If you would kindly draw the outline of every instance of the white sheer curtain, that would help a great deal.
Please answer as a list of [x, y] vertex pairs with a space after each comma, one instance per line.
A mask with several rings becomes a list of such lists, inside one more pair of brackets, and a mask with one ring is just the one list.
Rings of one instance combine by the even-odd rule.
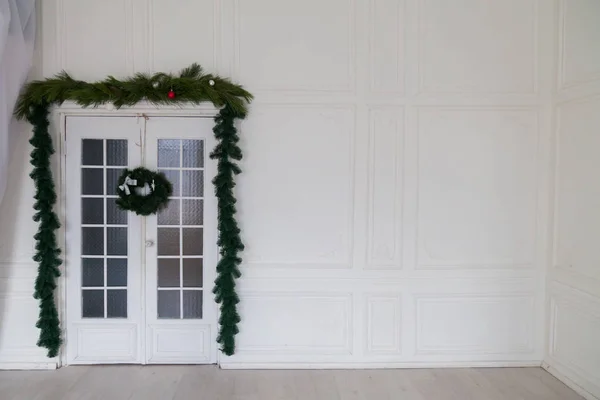
[[1, 202], [6, 189], [10, 151], [10, 127], [13, 109], [21, 87], [25, 81], [32, 63], [35, 34], [35, 0], [0, 0], [0, 202]]

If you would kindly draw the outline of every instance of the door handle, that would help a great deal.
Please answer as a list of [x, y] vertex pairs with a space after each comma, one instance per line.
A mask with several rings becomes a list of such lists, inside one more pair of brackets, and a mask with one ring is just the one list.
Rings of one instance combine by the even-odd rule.
[[154, 242], [153, 240], [146, 240], [145, 245], [147, 248], [152, 247], [153, 247], [155, 243]]

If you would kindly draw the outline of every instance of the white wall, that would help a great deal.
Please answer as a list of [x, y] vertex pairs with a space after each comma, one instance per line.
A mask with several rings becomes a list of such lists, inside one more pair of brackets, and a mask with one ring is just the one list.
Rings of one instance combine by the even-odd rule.
[[[249, 119], [242, 125], [243, 171], [239, 184], [240, 216], [247, 248], [240, 285], [243, 317], [237, 355], [223, 361], [225, 366], [240, 367], [312, 366], [479, 365], [539, 364], [543, 358], [544, 281], [549, 252], [551, 105], [554, 9], [551, 1], [539, 0], [197, 0], [44, 0], [43, 71], [47, 76], [63, 68], [84, 80], [136, 72], [178, 69], [194, 61], [245, 84], [256, 96]], [[24, 287], [29, 290], [35, 269], [29, 260], [35, 226], [30, 220], [31, 185], [22, 170], [15, 180], [26, 189], [3, 205], [2, 217], [20, 220], [16, 251], [0, 253], [6, 274], [5, 287], [27, 271]], [[32, 320], [20, 323], [33, 338], [34, 302], [31, 309], [11, 307]], [[2, 338], [14, 326], [2, 323]], [[22, 169], [25, 161], [18, 159], [11, 168]]]
[[[29, 175], [31, 168], [29, 161], [30, 146], [28, 142], [31, 132], [30, 125], [13, 121], [10, 138], [11, 156], [6, 194], [0, 205], [0, 368], [45, 368], [51, 366], [47, 361], [44, 350], [36, 346], [38, 332], [35, 326], [38, 314], [38, 301], [32, 297], [35, 278], [37, 273], [37, 265], [33, 262], [34, 246], [33, 236], [37, 230], [37, 224], [32, 220], [34, 187]], [[34, 57], [34, 66], [30, 74], [31, 79], [42, 77], [42, 46], [36, 46]], [[41, 26], [38, 26], [37, 43], [41, 43]], [[38, 9], [37, 21], [40, 25], [40, 13]]]
[[548, 319], [549, 341], [546, 363], [550, 371], [570, 383], [600, 398], [600, 248], [597, 241], [600, 236], [600, 185], [598, 175], [600, 168], [600, 158], [597, 151], [600, 147], [600, 31], [597, 24], [600, 19], [600, 2], [593, 0], [564, 0], [560, 2], [558, 19], [559, 27], [559, 47], [558, 80], [556, 97], [556, 145], [557, 151], [555, 221], [555, 240], [553, 261], [548, 276]]

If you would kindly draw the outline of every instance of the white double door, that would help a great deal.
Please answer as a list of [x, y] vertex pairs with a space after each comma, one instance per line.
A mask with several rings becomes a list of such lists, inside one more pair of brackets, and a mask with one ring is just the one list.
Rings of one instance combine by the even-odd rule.
[[[210, 182], [215, 173], [215, 166], [208, 156], [213, 146], [213, 119], [196, 117], [142, 117], [132, 116], [110, 117], [66, 116], [66, 264], [67, 300], [66, 336], [67, 364], [120, 363], [216, 363], [216, 308], [211, 291], [217, 258], [216, 237], [216, 202]], [[139, 166], [163, 172], [173, 185], [173, 195], [167, 208], [158, 214], [145, 217], [121, 210], [116, 206], [118, 178], [126, 168], [132, 169]]]

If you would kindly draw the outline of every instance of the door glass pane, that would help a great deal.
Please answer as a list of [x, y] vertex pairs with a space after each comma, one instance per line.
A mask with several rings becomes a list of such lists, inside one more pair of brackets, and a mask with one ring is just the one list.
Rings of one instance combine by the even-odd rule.
[[180, 228], [158, 228], [157, 242], [157, 249], [158, 255], [165, 255], [167, 256], [180, 255]]
[[117, 190], [118, 184], [118, 180], [122, 173], [123, 173], [124, 169], [107, 168], [107, 190], [106, 194], [108, 195], [117, 196], [118, 194]]
[[82, 204], [82, 224], [104, 224], [104, 198], [81, 198]]
[[180, 199], [171, 199], [168, 204], [167, 208], [160, 211], [158, 215], [158, 225], [179, 225], [180, 213]]
[[164, 259], [160, 258], [156, 261], [158, 261], [158, 287], [180, 287], [180, 258]]
[[82, 255], [104, 255], [104, 228], [100, 227], [82, 227]]
[[104, 170], [101, 168], [83, 168], [81, 172], [81, 179], [82, 195], [102, 195], [104, 188]]
[[180, 171], [176, 170], [160, 170], [159, 172], [163, 173], [168, 181], [172, 184], [173, 189], [173, 193], [172, 196], [179, 197], [181, 192], [180, 189]]
[[203, 255], [203, 228], [182, 228], [183, 238], [183, 255]]
[[168, 209], [158, 214], [157, 240], [158, 244], [157, 276], [158, 280], [158, 318], [202, 318], [203, 254], [203, 209], [205, 152], [203, 140], [159, 140], [159, 166], [174, 186], [174, 195]]
[[183, 290], [183, 319], [202, 319], [202, 290]]
[[107, 292], [107, 318], [127, 318], [127, 291], [120, 289], [108, 289]]
[[104, 290], [82, 290], [82, 318], [104, 318]]
[[157, 302], [158, 318], [163, 319], [180, 319], [180, 290], [159, 290], [158, 295]]
[[162, 139], [158, 139], [158, 167], [175, 168], [180, 167], [180, 154], [181, 140]]
[[203, 284], [203, 258], [183, 258], [183, 287], [194, 287], [201, 288]]
[[117, 206], [116, 202], [116, 198], [106, 198], [107, 205], [106, 203], [107, 219], [107, 224], [126, 225], [128, 221], [127, 220], [127, 211], [121, 209]]
[[127, 228], [107, 227], [107, 255], [127, 255]]
[[127, 166], [128, 162], [127, 147], [127, 140], [116, 140], [109, 139], [107, 142], [107, 166]]
[[203, 199], [183, 199], [181, 205], [182, 203], [182, 225], [203, 225]]
[[103, 139], [82, 139], [82, 152], [81, 157], [82, 165], [87, 165], [91, 166], [98, 165], [103, 165]]
[[[96, 166], [92, 168], [81, 167], [81, 194], [94, 197], [82, 197], [81, 202], [81, 228], [82, 253], [81, 265], [82, 287], [82, 317], [87, 318], [127, 318], [127, 279], [128, 229], [128, 214], [116, 206], [116, 188], [119, 176], [128, 164], [128, 141], [124, 139], [85, 139], [82, 143], [82, 164]], [[107, 256], [125, 256], [122, 258], [107, 258]], [[86, 225], [99, 225], [94, 227]], [[122, 225], [117, 227], [110, 225]]]
[[127, 259], [123, 258], [108, 258], [107, 261], [107, 286], [110, 287], [120, 286], [121, 287], [127, 286]]
[[81, 262], [82, 272], [82, 287], [104, 287], [104, 258], [82, 258]]
[[203, 140], [183, 140], [182, 142], [183, 168], [200, 168], [204, 167], [204, 144]]
[[203, 185], [204, 187], [203, 174], [204, 172], [201, 170], [183, 170], [182, 173], [182, 196], [187, 197], [203, 197]]

